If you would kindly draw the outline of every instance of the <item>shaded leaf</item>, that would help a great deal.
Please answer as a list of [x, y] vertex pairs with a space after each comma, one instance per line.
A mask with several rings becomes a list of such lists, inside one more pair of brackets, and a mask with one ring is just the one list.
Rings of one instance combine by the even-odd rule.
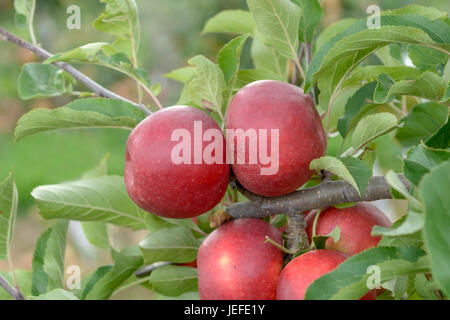
[[397, 96], [406, 95], [414, 96], [432, 100], [440, 101], [444, 96], [447, 86], [447, 82], [436, 74], [432, 72], [426, 71], [420, 77], [415, 80], [403, 80], [396, 82], [386, 74], [380, 75], [378, 79], [378, 85], [374, 95], [374, 101], [377, 103], [383, 103], [388, 101]]
[[217, 58], [219, 66], [222, 69], [226, 82], [229, 83], [235, 78], [239, 69], [242, 50], [247, 39], [248, 39], [249, 35], [243, 35], [233, 39], [224, 46], [220, 51]]
[[151, 286], [154, 291], [167, 296], [178, 296], [182, 294], [188, 292], [197, 290], [197, 270], [198, 269], [184, 266], [165, 266], [157, 269], [152, 272], [150, 279]]
[[306, 292], [305, 299], [309, 300], [346, 299], [357, 299], [363, 296], [368, 291], [367, 284], [367, 279], [371, 274], [367, 272], [367, 267], [377, 265], [380, 269], [381, 282], [387, 281], [403, 275], [413, 274], [428, 271], [429, 265], [426, 259], [420, 259], [426, 254], [423, 250], [413, 247], [376, 247], [364, 251], [347, 259], [334, 270], [324, 275], [312, 283], [308, 288]]
[[11, 241], [17, 214], [18, 200], [18, 193], [17, 188], [14, 181], [14, 177], [13, 173], [10, 173], [9, 176], [0, 182], [0, 260], [5, 260], [9, 258], [9, 254], [11, 247]]
[[449, 246], [450, 248], [450, 233], [447, 231], [450, 230], [450, 198], [448, 195], [448, 189], [446, 186], [450, 186], [450, 160], [433, 169], [429, 174], [425, 176], [420, 186], [420, 190], [424, 201], [425, 209], [425, 220], [424, 235], [426, 246], [430, 256], [432, 273], [448, 297], [450, 294], [450, 270], [447, 265], [450, 258]]
[[139, 244], [139, 246], [146, 264], [149, 264], [160, 261], [164, 261], [180, 263], [186, 263], [195, 260], [200, 242], [195, 238], [190, 230], [184, 227], [173, 227], [171, 228], [165, 228], [152, 232], [144, 239]]
[[301, 8], [301, 15], [299, 25], [299, 38], [301, 42], [306, 42], [310, 43], [313, 38], [315, 30], [318, 26], [322, 18], [323, 12], [319, 0], [291, 0], [295, 3]]
[[32, 287], [31, 291], [33, 296], [44, 294], [54, 289], [60, 289], [64, 288], [64, 262], [66, 246], [66, 239], [69, 222], [66, 220], [58, 220], [55, 225], [46, 230], [38, 239], [34, 253], [32, 265]]
[[450, 151], [446, 150], [438, 150], [429, 148], [423, 145], [419, 145], [414, 147], [409, 150], [405, 159], [404, 160], [404, 166], [403, 170], [406, 178], [415, 185], [418, 186], [423, 176], [431, 171], [435, 167], [450, 159]]
[[120, 285], [124, 282], [143, 264], [143, 260], [137, 247], [131, 247], [120, 250], [113, 266], [107, 267], [104, 266], [99, 268], [94, 274], [90, 276], [88, 281], [85, 286], [81, 296], [83, 300], [105, 300], [109, 298]]
[[415, 105], [408, 115], [400, 121], [401, 126], [396, 133], [396, 138], [403, 146], [411, 146], [426, 140], [438, 132], [444, 125], [447, 121], [448, 117], [448, 108], [447, 106], [431, 102]]
[[55, 289], [45, 293], [35, 296], [27, 297], [28, 300], [79, 300], [75, 295], [68, 291], [63, 289]]

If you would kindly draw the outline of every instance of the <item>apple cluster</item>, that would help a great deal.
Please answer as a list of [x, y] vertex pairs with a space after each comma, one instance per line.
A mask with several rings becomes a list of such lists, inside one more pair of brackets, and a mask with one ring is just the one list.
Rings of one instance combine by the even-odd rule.
[[[228, 108], [226, 118], [226, 130], [240, 132], [241, 136], [235, 135], [225, 138], [215, 121], [201, 110], [187, 106], [173, 106], [154, 113], [141, 122], [130, 135], [127, 142], [125, 169], [125, 181], [128, 193], [133, 201], [143, 209], [157, 215], [170, 218], [187, 218], [197, 216], [212, 209], [222, 198], [227, 188], [230, 172], [230, 162], [234, 174], [239, 182], [249, 191], [262, 196], [278, 196], [290, 193], [304, 184], [313, 175], [308, 165], [313, 159], [323, 156], [326, 150], [326, 140], [320, 117], [311, 98], [298, 87], [284, 82], [265, 80], [254, 82], [239, 90], [232, 100]], [[197, 160], [212, 147], [208, 141], [194, 141], [197, 134], [196, 123], [201, 123], [200, 137], [213, 130], [219, 131], [221, 136], [214, 135], [215, 145], [226, 145], [226, 148], [215, 148], [212, 152], [215, 159], [222, 160], [209, 163]], [[190, 145], [195, 147], [182, 157], [191, 159], [186, 163], [173, 162], [173, 153], [179, 143], [172, 136], [178, 132], [188, 132]], [[254, 152], [273, 156], [277, 170], [272, 174], [261, 174], [269, 165], [262, 157], [250, 158]], [[275, 129], [278, 135], [276, 146], [267, 143]], [[259, 134], [253, 140], [246, 134], [251, 132], [265, 132], [266, 136]], [[227, 157], [227, 150], [232, 150], [231, 155]], [[262, 146], [266, 146], [266, 150], [259, 150]]]
[[[200, 109], [187, 106], [173, 106], [154, 113], [141, 122], [131, 133], [127, 142], [125, 169], [125, 184], [131, 199], [144, 210], [163, 217], [180, 219], [195, 217], [212, 209], [222, 200], [227, 188], [231, 169], [237, 180], [248, 190], [255, 194], [268, 197], [279, 196], [293, 192], [307, 182], [313, 174], [309, 168], [309, 162], [326, 154], [326, 138], [320, 117], [311, 98], [298, 87], [284, 82], [265, 80], [251, 83], [238, 91], [228, 106], [225, 124], [227, 135], [226, 139], [215, 121]], [[303, 299], [307, 288], [315, 279], [334, 269], [349, 256], [377, 245], [380, 239], [371, 235], [372, 226], [377, 225], [388, 227], [390, 223], [383, 213], [371, 205], [361, 203], [343, 210], [332, 207], [322, 211], [317, 220], [313, 211], [306, 218], [308, 236], [329, 234], [337, 225], [340, 229], [340, 239], [336, 242], [330, 237], [325, 244], [325, 249], [309, 251], [293, 259], [283, 267], [284, 253], [276, 246], [265, 241], [267, 236], [283, 247], [282, 233], [265, 220], [249, 218], [238, 219], [226, 223], [209, 234], [200, 246], [197, 259], [199, 292], [202, 299]], [[184, 132], [193, 150], [179, 149], [175, 137]], [[268, 158], [277, 161], [274, 174], [261, 174], [270, 164], [266, 162]], [[202, 161], [202, 155], [208, 152], [218, 162]], [[375, 291], [370, 291], [361, 299], [374, 299]], [[228, 135], [229, 130], [236, 130], [244, 135]], [[254, 150], [266, 156], [251, 158]], [[190, 160], [185, 163], [174, 160], [174, 150], [179, 159]], [[266, 136], [259, 134], [251, 137], [251, 131], [264, 132]], [[276, 145], [267, 143], [268, 140], [277, 141]], [[199, 135], [205, 139], [194, 141]], [[212, 146], [226, 145], [226, 149]], [[311, 229], [316, 219], [315, 232]]]
[[[283, 267], [283, 252], [276, 246], [265, 241], [267, 236], [282, 247], [283, 243], [280, 230], [263, 220], [248, 218], [237, 219], [227, 223], [215, 230], [204, 240], [199, 249], [197, 258], [199, 291], [201, 299], [210, 300], [303, 300], [308, 286], [316, 279], [333, 270], [348, 257], [370, 248], [377, 246], [381, 238], [370, 235], [372, 229], [375, 225], [390, 227], [390, 221], [381, 211], [371, 204], [360, 203], [350, 207], [341, 209], [330, 207], [322, 211], [317, 219], [315, 235], [327, 236], [338, 225], [340, 229], [340, 236], [337, 242], [330, 236], [326, 242], [324, 249], [312, 250], [297, 256]], [[313, 224], [315, 213], [311, 212], [306, 217], [308, 235], [311, 241]], [[371, 289], [360, 300], [374, 300], [376, 296], [376, 290]]]

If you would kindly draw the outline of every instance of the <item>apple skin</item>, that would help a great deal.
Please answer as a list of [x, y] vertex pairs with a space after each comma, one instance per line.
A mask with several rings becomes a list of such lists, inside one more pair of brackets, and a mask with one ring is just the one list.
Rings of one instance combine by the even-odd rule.
[[[371, 204], [367, 203], [359, 203], [351, 207], [339, 209], [334, 207], [329, 207], [321, 212], [317, 222], [316, 231], [316, 235], [327, 235], [338, 225], [340, 229], [340, 239], [336, 244], [331, 236], [325, 244], [325, 249], [334, 249], [352, 255], [356, 254], [364, 250], [377, 246], [378, 242], [380, 241], [381, 237], [372, 236], [371, 233], [373, 226], [377, 225], [388, 228], [391, 224], [390, 220], [385, 216], [383, 212]], [[315, 213], [309, 213], [306, 218], [306, 231], [310, 240], [312, 235]]]
[[202, 300], [275, 300], [277, 284], [283, 261], [283, 253], [273, 245], [265, 242], [265, 235], [281, 244], [282, 240], [280, 232], [276, 228], [264, 221], [252, 218], [243, 218], [228, 222], [214, 231], [204, 240], [199, 249], [197, 258], [199, 295]]
[[[244, 129], [242, 130], [254, 129], [259, 133], [259, 129], [267, 129], [270, 135], [270, 129], [279, 129], [279, 159], [278, 172], [271, 175], [261, 175], [260, 169], [270, 165], [262, 165], [259, 158], [257, 164], [249, 164], [248, 157], [249, 151], [248, 138], [245, 146], [246, 158], [245, 164], [232, 163], [232, 169], [238, 181], [248, 190], [256, 194], [264, 196], [278, 196], [290, 193], [305, 183], [313, 173], [309, 168], [309, 162], [326, 154], [326, 139], [321, 120], [312, 100], [309, 96], [304, 94], [301, 88], [284, 82], [269, 80], [260, 80], [252, 83], [239, 90], [232, 100], [227, 111], [226, 122], [226, 129]], [[234, 146], [234, 162], [236, 162], [237, 150], [237, 139], [228, 138], [227, 142], [228, 146]], [[271, 155], [270, 144], [271, 138], [267, 137], [267, 141], [269, 148], [268, 154]]]
[[[136, 204], [147, 211], [160, 216], [170, 218], [188, 218], [197, 216], [213, 208], [222, 198], [227, 188], [229, 177], [230, 166], [226, 162], [226, 155], [224, 151], [222, 164], [207, 164], [203, 161], [199, 164], [194, 164], [194, 154], [193, 150], [194, 142], [194, 121], [202, 121], [202, 134], [209, 129], [220, 129], [213, 119], [203, 112], [195, 108], [186, 106], [173, 106], [154, 113], [142, 121], [131, 133], [127, 142], [125, 168], [125, 183], [129, 195]], [[181, 142], [171, 140], [172, 132], [177, 129], [187, 129], [191, 135], [191, 164], [175, 164], [171, 158], [172, 148]], [[210, 142], [202, 141], [202, 152]], [[226, 142], [222, 135], [223, 140], [221, 144]]]
[[[310, 251], [299, 256], [294, 259], [287, 264], [281, 273], [277, 288], [277, 300], [304, 300], [305, 294], [308, 287], [312, 282], [323, 275], [332, 271], [349, 256], [347, 254], [334, 250], [321, 249], [319, 250]], [[375, 300], [375, 290], [370, 290], [367, 294], [359, 300]]]

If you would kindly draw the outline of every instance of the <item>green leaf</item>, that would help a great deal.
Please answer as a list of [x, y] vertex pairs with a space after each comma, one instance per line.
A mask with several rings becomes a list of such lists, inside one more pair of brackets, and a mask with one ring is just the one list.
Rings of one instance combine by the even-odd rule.
[[368, 273], [368, 267], [377, 265], [380, 269], [381, 283], [395, 278], [399, 276], [413, 274], [427, 271], [429, 266], [427, 259], [420, 259], [426, 254], [423, 250], [413, 247], [376, 247], [364, 251], [347, 259], [334, 270], [324, 275], [312, 283], [308, 288], [306, 292], [305, 299], [310, 300], [347, 299], [357, 299], [363, 296], [368, 290], [367, 285], [368, 279], [371, 273]]
[[299, 38], [301, 42], [311, 43], [316, 29], [320, 23], [323, 13], [319, 0], [291, 0], [301, 8], [301, 15], [299, 25]]
[[346, 181], [354, 187], [358, 192], [359, 195], [364, 194], [365, 189], [372, 174], [370, 168], [365, 164], [361, 161], [357, 159], [343, 158], [337, 158], [329, 156], [325, 156], [320, 158], [312, 160], [310, 164], [310, 169], [316, 171], [325, 170], [337, 175], [339, 177]]
[[445, 51], [449, 50], [449, 35], [450, 26], [440, 21], [431, 20], [423, 16], [417, 14], [405, 15], [397, 15], [395, 10], [381, 15], [381, 28], [377, 29], [367, 29], [366, 19], [359, 20], [321, 46], [314, 56], [307, 73], [307, 85], [305, 89], [308, 90], [314, 82], [318, 80], [321, 75], [326, 73], [328, 75], [330, 68], [345, 69], [345, 73], [340, 72], [342, 77], [350, 71], [361, 61], [376, 50], [383, 46], [393, 43], [419, 44]]
[[412, 67], [402, 66], [391, 66], [373, 65], [356, 68], [343, 83], [343, 87], [359, 85], [369, 82], [376, 81], [378, 77], [382, 74], [386, 74], [395, 81], [406, 80], [411, 80], [416, 79], [423, 73], [417, 69]]
[[[378, 244], [379, 247], [399, 247], [408, 246], [421, 247], [423, 246], [423, 242], [422, 231], [419, 231], [415, 233], [410, 235], [402, 236], [383, 236], [379, 243]], [[398, 221], [403, 221], [403, 218]]]
[[314, 247], [316, 250], [321, 249], [325, 249], [325, 245], [328, 238], [332, 237], [335, 243], [339, 241], [340, 237], [340, 229], [338, 225], [329, 233], [330, 234], [324, 236], [322, 235], [317, 235], [312, 237], [312, 240]]
[[374, 226], [372, 231], [372, 235], [377, 236], [392, 236], [390, 237], [409, 235], [415, 233], [423, 228], [424, 222], [424, 218], [423, 214], [412, 211], [409, 211], [406, 215], [402, 223], [398, 226], [387, 228], [379, 226]]
[[140, 30], [138, 13], [138, 9], [135, 0], [101, 0], [101, 2], [106, 4], [104, 12], [94, 21], [93, 26], [98, 30], [115, 35], [120, 36], [121, 40], [128, 39], [129, 45], [127, 46], [131, 47], [131, 41], [133, 41], [135, 49], [138, 52], [140, 40]]
[[14, 181], [14, 177], [13, 173], [10, 173], [9, 176], [0, 182], [0, 260], [4, 260], [9, 259], [9, 255], [11, 247], [12, 236], [16, 219], [17, 214], [18, 200], [18, 193], [17, 188]]
[[267, 70], [277, 75], [278, 78], [282, 81], [287, 81], [287, 67], [288, 59], [280, 54], [275, 48], [267, 46], [263, 43], [262, 36], [260, 36], [258, 32], [255, 32], [251, 48], [251, 54], [254, 65], [257, 70]]
[[41, 108], [30, 111], [19, 119], [15, 132], [15, 137], [16, 141], [28, 136], [45, 131], [62, 129], [97, 128], [115, 128], [131, 130], [145, 117], [144, 113], [128, 103], [117, 99], [93, 98], [88, 99], [79, 99], [66, 105], [66, 106], [54, 109], [45, 109]]
[[403, 80], [396, 82], [391, 79], [388, 75], [383, 74], [378, 77], [378, 85], [374, 97], [374, 101], [377, 103], [383, 103], [397, 96], [406, 95], [414, 96], [432, 100], [440, 101], [444, 96], [447, 86], [447, 82], [436, 74], [432, 72], [426, 71], [418, 78], [414, 80]]
[[225, 10], [220, 12], [208, 20], [202, 32], [203, 33], [224, 33], [247, 34], [252, 34], [254, 30], [254, 21], [252, 16], [250, 12], [242, 10]]
[[111, 247], [110, 243], [107, 229], [107, 225], [103, 222], [97, 222], [93, 221], [91, 222], [82, 222], [81, 225], [84, 233], [88, 241], [93, 245], [99, 248], [104, 249], [110, 249]]
[[247, 0], [247, 4], [254, 19], [257, 30], [265, 45], [276, 49], [280, 54], [289, 59], [297, 59], [297, 53], [299, 42], [298, 33], [300, 18], [300, 10], [298, 6], [294, 4], [289, 0]]
[[423, 274], [417, 274], [415, 278], [415, 288], [416, 292], [419, 296], [425, 300], [437, 300], [437, 298], [435, 292], [438, 288], [433, 284], [433, 281], [428, 281], [425, 275]]
[[115, 260], [115, 264], [112, 266], [105, 266], [101, 267], [88, 278], [82, 291], [81, 295], [81, 299], [86, 300], [105, 300], [109, 298], [120, 285], [128, 279], [143, 264], [143, 260], [137, 247], [129, 247], [121, 250]]
[[388, 133], [393, 130], [397, 127], [397, 119], [393, 114], [389, 113], [376, 113], [378, 114], [369, 115], [360, 120], [357, 125], [353, 132], [352, 137], [351, 144], [355, 151], [360, 149], [370, 142], [378, 137]]
[[66, 239], [69, 222], [66, 220], [58, 220], [55, 225], [47, 229], [38, 239], [34, 253], [32, 265], [32, 295], [36, 296], [42, 294], [44, 294], [53, 289], [64, 288], [64, 262], [66, 246]]
[[403, 183], [400, 179], [398, 175], [396, 174], [391, 170], [386, 173], [385, 177], [386, 181], [391, 187], [391, 188], [406, 199], [407, 199], [410, 206], [412, 210], [415, 210], [419, 212], [422, 212], [423, 208], [422, 204], [414, 197], [412, 196]]
[[436, 278], [446, 295], [450, 297], [450, 270], [447, 265], [450, 258], [449, 246], [450, 248], [450, 235], [448, 231], [450, 228], [450, 199], [447, 188], [450, 184], [450, 160], [433, 169], [429, 174], [425, 176], [420, 186], [420, 188], [425, 207], [425, 218], [424, 237], [431, 261], [431, 266], [433, 278]]
[[433, 148], [444, 149], [449, 147], [450, 145], [450, 123], [447, 119], [447, 123], [434, 135], [427, 140], [425, 144], [429, 147]]
[[186, 263], [195, 260], [200, 242], [195, 238], [190, 230], [184, 227], [173, 227], [171, 228], [165, 228], [152, 232], [138, 244], [139, 246], [146, 264], [149, 264], [160, 261], [165, 261], [179, 263]]
[[365, 85], [356, 91], [351, 98], [348, 99], [345, 107], [343, 116], [338, 120], [337, 128], [342, 137], [346, 137], [348, 133], [356, 124], [355, 119], [361, 110], [368, 102], [373, 96], [374, 91], [376, 86], [376, 82], [372, 82]]
[[145, 218], [149, 213], [139, 208], [129, 197], [126, 190], [123, 177], [115, 176], [107, 176], [98, 178], [82, 180], [54, 185], [39, 186], [32, 191], [32, 195], [35, 200], [41, 215], [46, 219], [56, 219], [60, 218], [83, 221], [100, 221], [135, 229], [143, 229], [146, 227]]
[[198, 291], [194, 291], [192, 292], [187, 292], [176, 297], [170, 297], [162, 295], [157, 295], [155, 298], [155, 300], [200, 300], [199, 293]]
[[114, 43], [110, 45], [104, 42], [100, 42], [98, 43], [92, 43], [84, 45], [68, 51], [58, 53], [44, 61], [44, 64], [48, 64], [58, 62], [63, 62], [88, 63], [100, 65], [120, 72], [130, 77], [146, 87], [150, 87], [150, 79], [147, 73], [142, 69], [137, 68], [134, 63], [129, 59], [135, 59], [128, 57], [126, 53], [115, 51]]
[[396, 139], [404, 146], [411, 146], [426, 140], [438, 132], [444, 125], [447, 121], [448, 117], [448, 107], [444, 105], [431, 102], [416, 105], [408, 114], [407, 116], [400, 121], [401, 126], [396, 133]]
[[55, 289], [45, 293], [41, 294], [37, 296], [30, 296], [26, 298], [29, 300], [79, 300], [75, 295], [68, 291], [63, 289]]
[[338, 157], [342, 162], [354, 178], [358, 187], [359, 194], [364, 195], [370, 179], [372, 176], [372, 171], [367, 164], [360, 160], [355, 158], [348, 158]]
[[395, 82], [389, 75], [385, 74], [380, 74], [377, 80], [377, 85], [374, 94], [373, 100], [377, 103], [383, 103], [387, 102], [391, 100], [393, 96], [389, 95], [389, 91], [391, 88], [395, 83]]
[[345, 18], [337, 21], [326, 27], [318, 36], [316, 40], [316, 48], [318, 49], [345, 30], [355, 23], [358, 19], [350, 18]]
[[242, 35], [233, 39], [224, 46], [220, 51], [217, 58], [219, 66], [222, 69], [226, 82], [229, 83], [235, 79], [240, 65], [240, 59], [243, 48], [249, 35]]
[[[110, 249], [111, 247], [108, 234], [107, 227], [106, 223], [102, 222], [90, 221], [81, 222], [82, 228], [87, 240], [93, 245], [99, 248], [104, 249]], [[108, 175], [108, 163], [110, 156], [109, 152], [100, 162], [97, 166], [83, 174], [82, 179], [88, 179], [100, 177]]]
[[14, 0], [14, 6], [16, 13], [15, 17], [16, 25], [21, 28], [25, 28], [32, 23], [34, 16], [35, 10], [36, 0]]
[[211, 105], [216, 111], [221, 112], [223, 102], [223, 98], [222, 94], [225, 87], [225, 81], [223, 73], [219, 66], [213, 63], [203, 56], [196, 56], [188, 61], [189, 64], [195, 66], [196, 70], [194, 75], [187, 84], [191, 101], [200, 106]]
[[195, 73], [195, 67], [187, 66], [189, 67], [184, 67], [176, 69], [168, 73], [163, 75], [165, 77], [174, 80], [184, 83], [186, 83], [192, 78]]
[[198, 269], [184, 266], [166, 266], [158, 268], [151, 273], [150, 281], [152, 288], [154, 291], [167, 296], [172, 296], [176, 297], [184, 293], [197, 290], [197, 270]]
[[417, 186], [418, 186], [423, 176], [431, 171], [433, 168], [450, 159], [450, 151], [446, 150], [441, 150], [433, 149], [423, 145], [419, 145], [414, 147], [409, 150], [405, 159], [404, 160], [404, 167], [403, 169], [405, 177], [412, 183]]
[[49, 64], [57, 62], [67, 62], [71, 61], [80, 62], [85, 62], [93, 60], [97, 54], [101, 51], [101, 49], [109, 44], [106, 42], [99, 42], [93, 43], [86, 44], [71, 50], [59, 53], [58, 53], [47, 59], [44, 63]]
[[[22, 294], [25, 296], [31, 295], [32, 272], [27, 270], [17, 269], [15, 271], [15, 278], [16, 276], [18, 286]], [[12, 273], [7, 271], [0, 271], [0, 275], [8, 282], [11, 287], [15, 287], [14, 280]], [[4, 289], [0, 287], [0, 300], [13, 300], [14, 298], [9, 295]]]
[[439, 65], [443, 66], [447, 63], [448, 57], [445, 53], [436, 50], [431, 48], [421, 46], [413, 45], [409, 45], [408, 48], [408, 55], [411, 60], [416, 67], [421, 70], [426, 71], [431, 71], [436, 72]]
[[43, 97], [52, 97], [72, 92], [72, 88], [76, 81], [73, 77], [54, 65], [46, 65], [38, 63], [26, 63], [23, 67], [19, 76], [18, 83], [18, 92], [21, 99], [26, 100]]

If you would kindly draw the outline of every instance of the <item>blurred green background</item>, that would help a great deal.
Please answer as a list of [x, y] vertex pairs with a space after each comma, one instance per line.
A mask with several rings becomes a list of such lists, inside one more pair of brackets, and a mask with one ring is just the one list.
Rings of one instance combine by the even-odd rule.
[[[0, 179], [5, 178], [10, 170], [14, 169], [20, 198], [20, 216], [14, 237], [14, 258], [16, 267], [30, 269], [32, 253], [37, 238], [46, 224], [35, 212], [30, 194], [33, 188], [39, 185], [56, 183], [77, 178], [96, 165], [109, 151], [111, 155], [109, 163], [109, 173], [121, 175], [123, 171], [125, 142], [130, 131], [110, 130], [90, 130], [62, 131], [39, 134], [14, 143], [13, 131], [18, 118], [31, 109], [40, 107], [51, 108], [63, 105], [70, 101], [69, 97], [23, 101], [18, 98], [16, 86], [21, 67], [25, 62], [37, 61], [35, 56], [21, 48], [0, 40]], [[177, 101], [181, 88], [178, 83], [164, 78], [162, 74], [185, 65], [188, 59], [197, 54], [203, 54], [214, 61], [218, 50], [231, 38], [223, 35], [200, 35], [201, 31], [206, 20], [223, 9], [246, 9], [245, 0], [137, 0], [140, 13], [142, 40], [139, 55], [141, 66], [149, 72], [153, 83], [161, 82], [163, 89], [160, 99], [165, 106], [172, 105]], [[52, 53], [67, 50], [86, 43], [112, 40], [111, 36], [95, 30], [91, 23], [103, 10], [104, 6], [99, 1], [37, 0], [35, 27], [39, 43]], [[397, 8], [409, 4], [418, 4], [435, 7], [449, 13], [450, 0], [424, 0], [420, 1], [398, 0], [323, 0], [324, 16], [322, 28], [344, 17], [364, 17], [369, 4], [378, 4], [383, 9]], [[113, 71], [93, 66], [79, 65], [80, 69], [103, 85], [123, 96], [134, 99], [136, 95], [134, 82]], [[27, 31], [16, 29], [14, 22], [13, 0], [0, 0], [0, 25], [20, 36], [28, 39]], [[68, 260], [79, 264], [84, 262], [88, 270], [93, 268], [108, 255], [99, 255], [94, 261], [86, 256], [86, 245], [81, 252], [75, 236], [68, 248]], [[70, 30], [66, 29], [67, 7], [73, 3], [81, 7], [81, 30]], [[125, 242], [136, 243], [143, 237], [139, 232], [125, 235]], [[244, 57], [243, 67], [251, 67], [247, 53]], [[0, 269], [6, 269], [6, 265], [0, 264]], [[133, 297], [143, 297], [138, 292]]]

